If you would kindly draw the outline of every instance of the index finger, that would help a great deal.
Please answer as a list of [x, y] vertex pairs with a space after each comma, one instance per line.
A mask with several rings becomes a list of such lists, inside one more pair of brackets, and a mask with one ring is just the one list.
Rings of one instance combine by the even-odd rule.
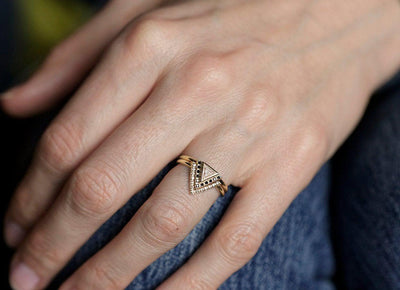
[[147, 96], [160, 76], [168, 59], [150, 51], [143, 43], [128, 47], [125, 41], [126, 35], [133, 34], [137, 37], [148, 38], [146, 28], [147, 23], [136, 23], [132, 27], [132, 31], [127, 31], [113, 46], [80, 89], [56, 118], [43, 135], [32, 163], [28, 172], [17, 189], [6, 214], [5, 233], [5, 239], [10, 246], [17, 246], [21, 241], [26, 233], [53, 201], [60, 188], [70, 174], [101, 142], [113, 130], [125, 119], [136, 110]]

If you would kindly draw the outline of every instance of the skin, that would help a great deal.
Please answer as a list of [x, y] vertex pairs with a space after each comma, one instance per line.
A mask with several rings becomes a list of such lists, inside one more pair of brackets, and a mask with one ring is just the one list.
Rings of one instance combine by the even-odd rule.
[[[1, 100], [4, 110], [15, 116], [27, 116], [49, 108], [74, 88], [93, 67], [92, 71], [43, 135], [30, 168], [16, 190], [5, 218], [5, 241], [17, 249], [11, 264], [10, 283], [16, 289], [43, 289], [89, 237], [134, 194], [144, 186], [169, 162], [181, 154], [186, 154], [207, 162], [219, 171], [225, 183], [241, 187], [216, 228], [186, 264], [160, 285], [158, 289], [215, 289], [253, 257], [265, 237], [293, 200], [307, 185], [318, 170], [334, 153], [358, 123], [373, 91], [393, 74], [400, 66], [400, 6], [398, 0], [311, 1], [233, 0], [188, 1], [160, 7], [161, 1], [129, 1], [115, 0], [79, 31], [57, 47], [40, 70], [27, 82], [7, 92]], [[178, 165], [171, 170], [119, 235], [83, 265], [62, 285], [61, 289], [123, 289], [148, 265], [185, 238], [219, 196], [216, 187], [196, 196], [188, 194], [188, 167]]]

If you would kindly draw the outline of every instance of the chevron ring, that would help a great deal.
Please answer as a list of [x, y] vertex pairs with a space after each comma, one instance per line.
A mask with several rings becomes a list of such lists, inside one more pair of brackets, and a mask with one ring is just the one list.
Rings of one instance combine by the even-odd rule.
[[189, 182], [190, 194], [196, 194], [211, 188], [217, 187], [219, 191], [222, 196], [228, 191], [228, 187], [223, 181], [220, 176], [218, 172], [209, 165], [203, 161], [196, 160], [196, 159], [187, 155], [180, 155], [177, 162], [191, 168], [190, 169]]

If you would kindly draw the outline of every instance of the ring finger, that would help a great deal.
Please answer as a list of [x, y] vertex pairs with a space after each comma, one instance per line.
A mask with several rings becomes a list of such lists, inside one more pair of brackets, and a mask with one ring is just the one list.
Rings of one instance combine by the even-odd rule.
[[[184, 239], [205, 214], [220, 194], [216, 187], [194, 195], [189, 194], [189, 169], [184, 166], [175, 166], [156, 188], [150, 197], [116, 238], [87, 262], [65, 282], [61, 289], [123, 289], [145, 268], [163, 254], [174, 247]], [[216, 129], [198, 137], [185, 149], [184, 153], [206, 162], [220, 173], [221, 177], [227, 185], [233, 180], [237, 174], [236, 170], [242, 156], [247, 147], [246, 142], [229, 142], [238, 138], [233, 133], [221, 134], [224, 130], [220, 128]], [[237, 158], [231, 158], [233, 152]]]

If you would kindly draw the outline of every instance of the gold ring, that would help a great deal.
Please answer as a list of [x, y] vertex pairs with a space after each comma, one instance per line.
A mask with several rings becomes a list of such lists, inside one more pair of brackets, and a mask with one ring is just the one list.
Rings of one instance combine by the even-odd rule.
[[189, 183], [190, 193], [193, 194], [199, 193], [208, 189], [215, 187], [217, 187], [219, 191], [222, 196], [228, 191], [228, 187], [223, 181], [219, 173], [204, 161], [200, 161], [190, 156], [186, 155], [180, 155], [177, 162], [191, 168], [190, 173], [189, 179]]

